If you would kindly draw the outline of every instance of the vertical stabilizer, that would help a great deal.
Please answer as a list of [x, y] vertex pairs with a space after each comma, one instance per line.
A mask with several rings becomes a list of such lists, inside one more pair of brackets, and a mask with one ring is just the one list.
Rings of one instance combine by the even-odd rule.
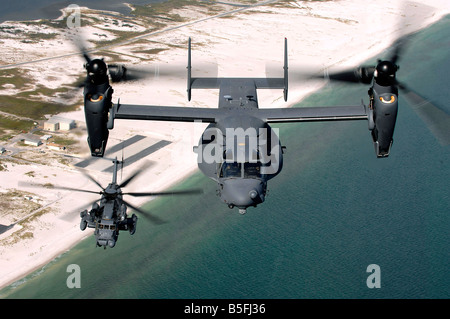
[[287, 101], [288, 93], [288, 61], [287, 42], [287, 38], [285, 38], [284, 58], [284, 65], [283, 70], [284, 68], [284, 87], [283, 91], [284, 95], [284, 100]]

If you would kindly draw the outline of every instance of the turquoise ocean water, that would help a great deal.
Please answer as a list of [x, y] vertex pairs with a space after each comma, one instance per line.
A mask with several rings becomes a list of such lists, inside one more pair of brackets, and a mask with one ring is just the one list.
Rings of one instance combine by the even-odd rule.
[[[215, 184], [198, 172], [178, 187], [204, 187], [205, 195], [197, 197], [159, 198], [145, 207], [167, 220], [167, 224], [155, 226], [140, 218], [135, 236], [122, 232], [116, 248], [103, 250], [94, 247], [94, 238], [90, 237], [40, 270], [0, 292], [3, 298], [306, 298], [450, 298], [450, 292], [450, 213], [450, 147], [440, 145], [401, 97], [392, 155], [386, 159], [376, 159], [366, 122], [314, 123], [279, 125], [281, 142], [287, 146], [282, 173], [269, 182], [269, 194], [265, 203], [242, 216], [227, 208], [215, 195]], [[410, 43], [402, 60], [398, 77], [450, 112], [450, 41], [450, 15], [436, 24], [418, 33]], [[333, 84], [308, 98], [300, 106], [354, 104], [367, 97], [365, 86]], [[366, 267], [371, 264], [379, 265], [381, 272], [381, 288], [368, 289]], [[66, 284], [69, 264], [78, 264], [81, 270], [81, 288], [69, 289]]]

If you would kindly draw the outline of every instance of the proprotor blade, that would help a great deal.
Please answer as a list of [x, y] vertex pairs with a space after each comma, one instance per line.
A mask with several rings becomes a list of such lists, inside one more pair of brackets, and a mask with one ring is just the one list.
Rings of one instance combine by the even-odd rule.
[[419, 116], [439, 142], [441, 145], [445, 146], [450, 144], [450, 115], [441, 108], [421, 96], [416, 92], [404, 84], [399, 82], [399, 87], [403, 92], [409, 103], [408, 103], [418, 116]]

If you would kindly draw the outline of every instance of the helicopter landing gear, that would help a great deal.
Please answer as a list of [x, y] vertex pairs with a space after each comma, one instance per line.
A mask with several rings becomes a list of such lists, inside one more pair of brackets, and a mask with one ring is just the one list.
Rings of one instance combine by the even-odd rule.
[[87, 222], [85, 218], [85, 217], [87, 214], [87, 210], [85, 210], [80, 213], [81, 220], [80, 223], [80, 228], [83, 232], [85, 230], [87, 226]]

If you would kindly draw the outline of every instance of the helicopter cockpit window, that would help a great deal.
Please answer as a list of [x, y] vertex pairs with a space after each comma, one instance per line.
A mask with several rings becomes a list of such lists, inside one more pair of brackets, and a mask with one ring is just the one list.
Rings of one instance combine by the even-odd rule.
[[235, 177], [238, 178], [242, 177], [247, 178], [261, 178], [261, 166], [262, 166], [261, 162], [251, 163], [242, 163], [232, 162], [230, 163], [226, 162], [222, 165], [219, 177], [224, 178], [231, 178]]
[[220, 177], [227, 178], [237, 177], [241, 177], [241, 163], [233, 162], [230, 163], [226, 162], [222, 165], [220, 173]]
[[98, 229], [104, 229], [115, 230], [116, 228], [116, 226], [115, 225], [111, 225], [98, 223], [97, 225]]
[[255, 163], [244, 163], [244, 178], [257, 178], [261, 177], [261, 172], [260, 174], [261, 168], [261, 162], [257, 162]]

